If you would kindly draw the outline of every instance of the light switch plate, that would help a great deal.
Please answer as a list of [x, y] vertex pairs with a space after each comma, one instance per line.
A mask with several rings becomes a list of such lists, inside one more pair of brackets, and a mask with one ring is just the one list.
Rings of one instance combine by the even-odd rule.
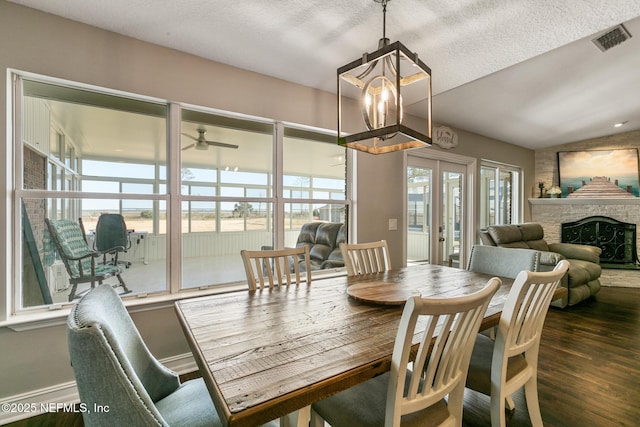
[[392, 218], [388, 220], [388, 226], [389, 230], [397, 230], [397, 219], [393, 218]]

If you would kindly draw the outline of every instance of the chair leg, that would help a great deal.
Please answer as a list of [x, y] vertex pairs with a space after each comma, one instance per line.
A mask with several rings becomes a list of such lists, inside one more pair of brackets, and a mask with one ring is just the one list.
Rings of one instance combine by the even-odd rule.
[[464, 399], [465, 386], [464, 382], [460, 382], [460, 385], [453, 389], [449, 395], [447, 405], [449, 409], [449, 413], [451, 414], [451, 425], [462, 426]]
[[125, 291], [124, 294], [131, 293], [131, 290], [129, 290], [125, 283], [120, 274], [117, 274], [116, 276], [118, 280], [120, 285], [124, 290]]
[[533, 427], [542, 427], [543, 425], [539, 404], [538, 395], [537, 384], [537, 380], [535, 376], [530, 378], [528, 382], [524, 385], [526, 401], [531, 422]]
[[507, 397], [498, 392], [495, 393], [496, 399], [493, 398], [494, 394], [492, 392], [491, 401], [490, 399], [491, 425], [493, 427], [506, 427], [505, 404]]
[[309, 427], [323, 427], [325, 426], [325, 422], [323, 418], [318, 414], [315, 411], [311, 410], [310, 421]]
[[71, 302], [74, 300], [77, 288], [77, 283], [73, 284], [68, 298], [69, 302]]
[[507, 396], [505, 400], [506, 400], [505, 405], [506, 403], [506, 409], [510, 411], [510, 412], [515, 411], [516, 408], [515, 403], [513, 400], [512, 396], [508, 395], [510, 396]]
[[280, 422], [280, 427], [308, 427], [310, 418], [311, 409], [310, 405], [299, 410], [281, 417]]

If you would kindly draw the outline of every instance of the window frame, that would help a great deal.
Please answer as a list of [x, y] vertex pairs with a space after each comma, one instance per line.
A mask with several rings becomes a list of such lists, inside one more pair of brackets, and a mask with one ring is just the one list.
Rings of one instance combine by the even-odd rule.
[[[8, 123], [13, 123], [11, 147], [7, 147], [7, 162], [13, 172], [8, 180], [8, 186], [12, 189], [9, 202], [11, 207], [6, 226], [11, 232], [14, 244], [7, 251], [6, 256], [8, 281], [6, 287], [7, 304], [0, 314], [0, 323], [20, 323], [20, 319], [32, 321], [51, 317], [52, 310], [69, 308], [74, 302], [57, 303], [30, 308], [21, 306], [22, 276], [22, 212], [21, 201], [28, 198], [81, 200], [85, 199], [118, 200], [120, 209], [124, 200], [150, 200], [156, 211], [159, 203], [165, 202], [167, 215], [166, 234], [166, 276], [168, 281], [166, 290], [152, 293], [156, 298], [147, 299], [145, 295], [135, 295], [126, 299], [129, 304], [145, 304], [153, 301], [178, 299], [198, 293], [213, 293], [227, 291], [234, 284], [214, 284], [203, 289], [182, 288], [182, 275], [181, 215], [183, 202], [215, 200], [218, 210], [221, 202], [252, 201], [271, 203], [274, 211], [272, 229], [275, 247], [284, 247], [285, 215], [284, 206], [289, 203], [327, 204], [345, 206], [345, 223], [350, 223], [349, 213], [352, 202], [351, 197], [352, 156], [345, 148], [345, 199], [285, 198], [282, 192], [283, 184], [283, 140], [286, 129], [298, 129], [327, 136], [334, 135], [334, 131], [233, 113], [125, 92], [14, 70], [8, 70], [13, 84], [11, 106], [8, 110]], [[62, 158], [54, 158], [48, 155], [45, 161], [48, 174], [52, 164], [57, 170], [66, 171], [69, 165], [64, 157], [69, 148], [78, 170], [72, 172], [71, 183], [77, 187], [67, 191], [63, 188], [48, 189], [49, 181], [45, 179], [45, 190], [24, 189], [24, 145], [22, 131], [22, 102], [23, 98], [22, 79], [133, 99], [138, 101], [158, 103], [166, 106], [166, 179], [160, 179], [157, 162], [154, 179], [121, 178], [113, 179], [86, 175], [87, 180], [105, 180], [117, 182], [120, 189], [124, 183], [154, 183], [154, 194], [82, 192], [81, 186], [84, 176], [82, 172], [82, 159], [76, 155], [76, 147], [59, 146]], [[265, 123], [273, 125], [273, 166], [271, 194], [264, 198], [220, 196], [220, 188], [224, 185], [219, 178], [212, 186], [216, 188], [214, 196], [191, 196], [182, 194], [182, 184], [198, 185], [188, 181], [183, 182], [181, 175], [181, 153], [179, 141], [183, 109], [196, 109], [205, 113]], [[158, 233], [157, 218], [154, 222], [153, 232]], [[166, 191], [160, 194], [159, 186], [166, 185]], [[65, 134], [60, 138], [57, 143], [65, 143]], [[221, 232], [218, 221], [215, 232]], [[66, 176], [61, 174], [61, 179], [65, 182]]]
[[[508, 223], [517, 223], [522, 221], [523, 188], [523, 175], [522, 168], [518, 166], [482, 159], [480, 166], [479, 185], [480, 183], [479, 197], [483, 197], [484, 187], [482, 170], [487, 169], [493, 169], [493, 179], [495, 183], [500, 183], [501, 172], [508, 172], [512, 174], [510, 220]], [[479, 210], [478, 220], [480, 223], [480, 228], [484, 228], [490, 224], [484, 224], [481, 222], [484, 215], [481, 211], [484, 203], [488, 206], [493, 205], [494, 215], [494, 223], [506, 224], [501, 213], [500, 198], [495, 196], [499, 189], [499, 185], [493, 189], [495, 195], [492, 203], [489, 192], [485, 195], [485, 199], [480, 201], [478, 210]], [[485, 221], [490, 222], [488, 216]]]

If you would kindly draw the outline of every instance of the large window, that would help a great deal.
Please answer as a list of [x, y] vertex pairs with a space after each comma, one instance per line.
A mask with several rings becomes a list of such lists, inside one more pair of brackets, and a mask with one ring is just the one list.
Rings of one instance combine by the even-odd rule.
[[241, 249], [256, 249], [273, 245], [274, 197], [274, 172], [273, 168], [274, 146], [274, 124], [219, 115], [191, 109], [183, 109], [181, 122], [180, 163], [182, 206], [181, 214], [182, 234], [182, 286], [188, 288], [240, 281], [246, 278], [240, 255]]
[[[96, 240], [96, 226], [102, 214], [118, 214], [124, 216], [129, 243], [119, 259], [131, 263], [121, 275], [134, 296], [141, 297], [155, 293], [175, 293], [185, 289], [212, 287], [246, 280], [240, 254], [241, 249], [294, 246], [301, 226], [312, 221], [345, 222], [349, 203], [346, 190], [346, 152], [329, 133], [258, 119], [237, 116], [195, 107], [185, 108], [175, 103], [29, 77], [16, 79], [15, 114], [19, 126], [15, 131], [15, 215], [13, 220], [15, 235], [23, 237], [15, 247], [14, 256], [18, 282], [14, 300], [15, 311], [47, 305], [67, 303], [70, 289], [69, 274], [47, 231], [44, 219], [68, 219], [83, 225], [87, 245], [92, 248]], [[79, 293], [90, 288], [90, 283], [78, 285]], [[117, 283], [112, 277], [107, 283]]]
[[497, 224], [509, 224], [519, 221], [520, 185], [520, 178], [521, 174], [520, 169], [516, 167], [488, 162], [483, 162], [481, 167], [480, 182], [480, 228], [485, 228], [490, 225]]

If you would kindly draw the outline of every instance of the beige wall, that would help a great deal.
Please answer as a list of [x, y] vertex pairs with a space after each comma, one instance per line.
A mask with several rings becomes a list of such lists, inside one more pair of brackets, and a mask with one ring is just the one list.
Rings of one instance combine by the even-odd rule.
[[[252, 73], [132, 39], [19, 6], [0, 0], [0, 70], [10, 68], [145, 95], [322, 128], [335, 129], [335, 95]], [[0, 399], [73, 380], [67, 356], [64, 326], [61, 325], [21, 332], [0, 327]], [[393, 265], [402, 265], [403, 226], [403, 153], [381, 156], [359, 154], [357, 201], [358, 205], [358, 233], [360, 241], [387, 239], [391, 248]], [[151, 350], [159, 359], [189, 352], [187, 345], [171, 308], [134, 313], [134, 318]], [[522, 166], [525, 172], [525, 187], [530, 186], [534, 152], [459, 130], [460, 146], [450, 151], [456, 154], [484, 158]], [[0, 179], [4, 196], [0, 202], [0, 224], [6, 224], [4, 234], [11, 237], [7, 220], [10, 209], [10, 169]], [[2, 85], [0, 109], [0, 135], [8, 135], [6, 104], [10, 97], [6, 85]], [[5, 262], [10, 253], [8, 244], [0, 250], [0, 274], [11, 284], [10, 263]], [[398, 218], [398, 231], [387, 231], [387, 218]], [[0, 163], [7, 164], [8, 150], [0, 150]], [[7, 294], [1, 294], [0, 303], [8, 307]], [[327, 70], [328, 75], [335, 75], [335, 70]], [[212, 40], [207, 43], [223, 42]]]
[[[481, 159], [485, 159], [510, 165], [521, 166], [523, 173], [523, 221], [529, 221], [531, 213], [529, 206], [526, 200], [531, 194], [530, 189], [535, 181], [534, 176], [535, 171], [534, 164], [533, 150], [528, 149], [510, 144], [480, 135], [459, 130], [459, 145], [456, 149], [449, 150], [453, 153]], [[479, 175], [480, 162], [478, 162], [478, 173]]]

